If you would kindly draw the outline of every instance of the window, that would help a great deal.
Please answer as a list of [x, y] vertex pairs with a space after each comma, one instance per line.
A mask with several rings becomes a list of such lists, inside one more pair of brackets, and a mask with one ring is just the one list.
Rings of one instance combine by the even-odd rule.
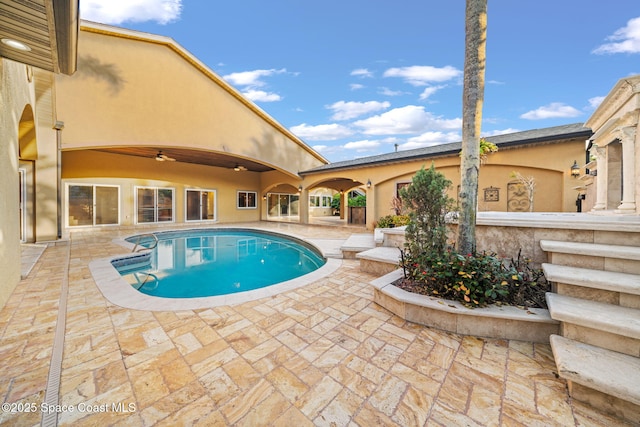
[[237, 209], [257, 209], [257, 192], [249, 191], [237, 191]]
[[215, 190], [196, 190], [186, 189], [186, 221], [216, 221], [216, 194]]
[[268, 193], [267, 198], [267, 212], [268, 216], [273, 217], [292, 216], [299, 215], [299, 208], [300, 198], [298, 194], [278, 193]]
[[332, 197], [328, 196], [309, 196], [309, 206], [312, 207], [330, 207], [331, 205]]
[[71, 227], [80, 226], [111, 225], [115, 225], [119, 224], [119, 187], [88, 184], [67, 184], [67, 226]]
[[137, 223], [173, 222], [174, 218], [173, 214], [174, 210], [174, 189], [170, 188], [140, 187], [136, 187], [136, 215]]

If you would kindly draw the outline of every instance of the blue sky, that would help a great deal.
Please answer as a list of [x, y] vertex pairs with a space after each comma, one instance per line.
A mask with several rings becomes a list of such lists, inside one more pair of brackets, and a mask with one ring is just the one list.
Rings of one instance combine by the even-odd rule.
[[[332, 162], [391, 152], [397, 146], [401, 150], [461, 140], [462, 86], [464, 55], [464, 1], [406, 0], [268, 0], [197, 0], [80, 0], [81, 18], [170, 37]], [[636, 0], [543, 0], [533, 1], [489, 0], [486, 80], [482, 130], [485, 136], [586, 121], [617, 81], [629, 75], [640, 74], [640, 6]]]

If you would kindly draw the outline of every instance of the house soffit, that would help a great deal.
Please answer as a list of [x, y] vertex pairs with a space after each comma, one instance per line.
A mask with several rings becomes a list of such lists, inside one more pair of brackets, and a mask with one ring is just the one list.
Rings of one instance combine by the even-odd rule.
[[[55, 73], [71, 74], [75, 72], [76, 66], [78, 23], [78, 0], [0, 0], [0, 37], [3, 41], [0, 45], [0, 57], [8, 59]], [[29, 49], [23, 50], [12, 47], [8, 40], [16, 41], [25, 45]]]
[[[104, 152], [114, 154], [140, 157], [150, 159], [154, 159], [158, 156], [159, 152], [165, 156], [175, 160], [176, 163], [186, 163], [225, 168], [232, 170], [237, 167], [242, 171], [261, 172], [265, 172], [275, 170], [273, 167], [256, 161], [241, 158], [225, 153], [178, 148], [156, 147], [144, 147], [136, 146], [134, 147], [119, 147], [95, 149], [90, 151]], [[165, 163], [175, 163], [172, 161], [166, 160]]]

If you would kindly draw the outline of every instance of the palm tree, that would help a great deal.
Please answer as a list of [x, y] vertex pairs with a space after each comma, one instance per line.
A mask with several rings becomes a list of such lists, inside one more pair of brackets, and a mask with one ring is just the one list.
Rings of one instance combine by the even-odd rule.
[[465, 50], [463, 102], [462, 137], [460, 204], [457, 245], [459, 253], [471, 253], [475, 251], [476, 243], [475, 229], [478, 194], [478, 178], [480, 162], [480, 137], [485, 74], [486, 50], [487, 0], [466, 0], [465, 29]]

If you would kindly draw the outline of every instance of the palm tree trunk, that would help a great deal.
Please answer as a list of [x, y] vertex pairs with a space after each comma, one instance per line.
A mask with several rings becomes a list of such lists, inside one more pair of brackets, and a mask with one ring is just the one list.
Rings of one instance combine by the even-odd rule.
[[457, 246], [460, 253], [471, 253], [475, 251], [476, 245], [475, 229], [478, 195], [478, 180], [480, 161], [479, 151], [485, 74], [486, 50], [487, 0], [466, 0], [465, 32], [466, 36], [465, 47], [462, 135], [461, 174], [461, 185], [459, 197], [460, 205]]

